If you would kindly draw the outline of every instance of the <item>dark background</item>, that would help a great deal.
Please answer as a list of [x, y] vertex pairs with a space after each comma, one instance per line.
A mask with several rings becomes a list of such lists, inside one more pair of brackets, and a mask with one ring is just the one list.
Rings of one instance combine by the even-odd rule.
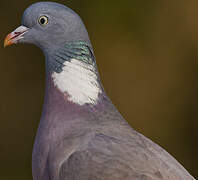
[[[198, 107], [198, 87], [197, 83], [198, 73], [198, 0], [175, 0], [171, 1], [163, 0], [124, 0], [120, 1], [112, 0], [64, 0], [56, 2], [64, 3], [80, 14], [87, 28], [94, 47], [98, 65], [104, 87], [111, 98], [120, 111], [133, 127], [159, 144], [174, 156], [194, 177], [198, 179], [198, 121], [197, 117]], [[0, 15], [1, 19], [0, 32], [1, 43], [0, 50], [0, 101], [0, 163], [0, 180], [31, 180], [31, 153], [34, 139], [41, 113], [44, 94], [44, 57], [42, 53], [37, 47], [30, 45], [20, 45], [3, 48], [3, 40], [6, 35], [20, 25], [21, 16], [25, 8], [35, 1], [31, 0], [11, 0], [7, 1], [3, 0], [0, 4]]]

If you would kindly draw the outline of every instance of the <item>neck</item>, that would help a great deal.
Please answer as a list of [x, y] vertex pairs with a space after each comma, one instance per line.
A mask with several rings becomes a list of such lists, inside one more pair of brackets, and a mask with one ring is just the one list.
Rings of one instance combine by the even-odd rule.
[[87, 43], [83, 42], [77, 42], [73, 43], [68, 43], [64, 46], [54, 51], [51, 55], [46, 58], [47, 77], [47, 81], [51, 81], [55, 88], [63, 95], [65, 100], [78, 105], [82, 106], [88, 104], [93, 105], [97, 105], [101, 93], [103, 93], [101, 85], [99, 81], [99, 77], [94, 57], [91, 46]]
[[[46, 88], [44, 105], [40, 125], [39, 124], [38, 136], [50, 137], [50, 139], [55, 138], [57, 141], [57, 135], [59, 139], [60, 138], [68, 135], [75, 131], [76, 132], [83, 127], [88, 127], [92, 123], [111, 123], [111, 119], [108, 118], [110, 113], [113, 118], [113, 116], [118, 118], [119, 114], [113, 105], [110, 101], [99, 82], [97, 71], [93, 55], [89, 54], [89, 55], [84, 56], [88, 51], [84, 51], [83, 56], [76, 57], [72, 57], [70, 61], [69, 60], [65, 60], [67, 55], [61, 55], [62, 58], [57, 58], [57, 53], [50, 55], [51, 59], [46, 55]], [[68, 64], [73, 62], [72, 59], [75, 59], [75, 63], [79, 61], [81, 57], [84, 63], [83, 65], [88, 64], [95, 69], [89, 69], [89, 67], [85, 67], [83, 66], [81, 72], [78, 68], [82, 66]], [[69, 71], [69, 73], [66, 77], [61, 75], [65, 71]], [[76, 79], [69, 79], [71, 75], [75, 76]], [[72, 94], [72, 91], [68, 91], [69, 87], [71, 90], [75, 89], [74, 94]], [[78, 69], [72, 74], [71, 69]], [[59, 63], [62, 59], [64, 63]], [[58, 62], [54, 61], [56, 57]], [[86, 76], [88, 77], [84, 77], [84, 71]], [[87, 85], [89, 89], [85, 89]], [[66, 67], [70, 69], [63, 69]], [[75, 56], [76, 56], [77, 52], [75, 52]], [[89, 77], [90, 73], [92, 77]], [[88, 59], [87, 57], [92, 57]], [[76, 95], [76, 97], [71, 95]]]

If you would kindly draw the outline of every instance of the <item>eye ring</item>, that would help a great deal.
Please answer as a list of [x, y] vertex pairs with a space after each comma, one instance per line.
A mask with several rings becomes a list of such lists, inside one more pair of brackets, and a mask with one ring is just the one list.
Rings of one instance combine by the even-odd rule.
[[43, 15], [41, 16], [40, 16], [38, 20], [39, 24], [43, 26], [47, 24], [48, 24], [48, 17]]

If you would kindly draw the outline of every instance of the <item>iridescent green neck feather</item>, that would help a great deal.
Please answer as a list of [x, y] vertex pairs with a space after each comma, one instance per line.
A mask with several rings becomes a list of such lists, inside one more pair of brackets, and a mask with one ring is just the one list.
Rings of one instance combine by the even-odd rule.
[[74, 43], [68, 43], [63, 47], [55, 51], [53, 57], [50, 61], [51, 71], [51, 76], [53, 80], [54, 84], [67, 98], [70, 102], [76, 103], [80, 105], [89, 104], [98, 104], [99, 94], [102, 93], [102, 89], [100, 83], [97, 69], [94, 56], [91, 48], [88, 43], [82, 42], [76, 42]]
[[62, 47], [56, 50], [53, 54], [53, 58], [51, 59], [49, 63], [50, 69], [51, 70], [56, 72], [59, 73], [61, 72], [64, 65], [65, 61], [71, 61], [71, 59], [75, 59], [80, 61], [89, 65], [94, 65], [94, 66], [97, 70], [96, 66], [95, 59], [92, 48], [87, 42], [77, 41], [79, 42], [71, 42], [66, 44]]

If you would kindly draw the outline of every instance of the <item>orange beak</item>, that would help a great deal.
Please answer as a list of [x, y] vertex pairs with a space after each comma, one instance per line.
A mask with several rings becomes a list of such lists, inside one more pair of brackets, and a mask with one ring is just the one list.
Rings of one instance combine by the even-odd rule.
[[5, 40], [4, 41], [4, 47], [14, 44], [16, 44], [19, 40], [23, 38], [23, 35], [30, 29], [24, 26], [21, 26], [19, 27], [15, 30], [6, 36]]
[[12, 39], [11, 41], [12, 37], [11, 33], [7, 35], [4, 41], [4, 47], [8, 46], [12, 44], [13, 44]]

